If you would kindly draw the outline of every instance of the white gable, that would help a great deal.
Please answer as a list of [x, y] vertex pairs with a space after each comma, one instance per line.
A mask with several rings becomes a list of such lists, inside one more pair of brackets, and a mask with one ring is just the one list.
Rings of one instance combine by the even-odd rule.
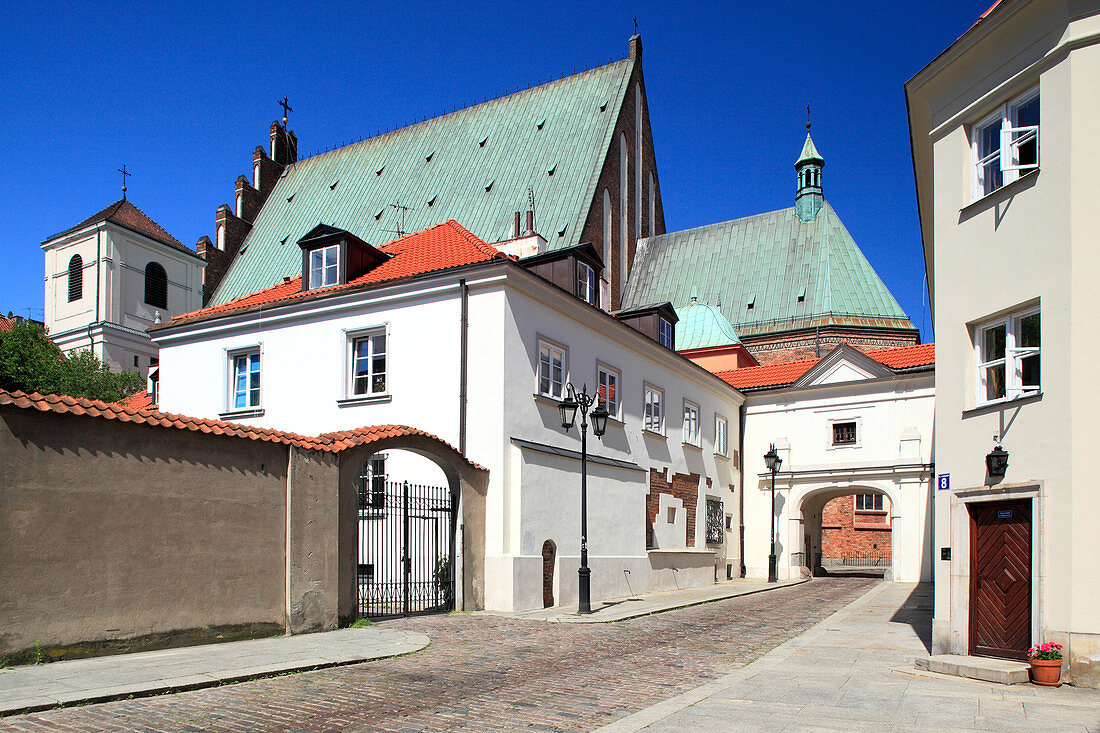
[[876, 375], [846, 359], [838, 362], [810, 381], [810, 385], [832, 384], [864, 380], [874, 378]]

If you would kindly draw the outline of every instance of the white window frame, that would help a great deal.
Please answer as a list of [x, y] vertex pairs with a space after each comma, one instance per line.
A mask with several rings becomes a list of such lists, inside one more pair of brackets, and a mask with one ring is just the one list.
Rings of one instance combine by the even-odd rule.
[[[391, 396], [392, 377], [392, 341], [388, 322], [370, 327], [344, 331], [344, 351], [343, 355], [344, 373], [343, 399], [339, 400], [340, 404], [388, 400]], [[357, 344], [367, 339], [371, 339], [368, 357], [368, 384], [373, 387], [375, 375], [373, 369], [375, 338], [384, 337], [384, 390], [356, 393]]]
[[[359, 517], [378, 516], [384, 514], [385, 506], [386, 482], [388, 477], [386, 453], [376, 453], [364, 460], [361, 465], [359, 481]], [[376, 471], [380, 463], [382, 471], [380, 476]], [[369, 498], [369, 501], [363, 502], [364, 497]], [[363, 485], [368, 482], [367, 486]]]
[[[263, 351], [261, 345], [255, 344], [250, 346], [229, 349], [225, 352], [227, 376], [226, 381], [226, 387], [225, 414], [244, 415], [257, 415], [263, 413], [263, 384], [264, 380], [263, 371]], [[248, 369], [248, 375], [252, 373], [251, 364], [255, 362], [258, 384], [256, 388], [256, 403], [251, 405], [251, 398], [247, 399], [247, 403], [243, 406], [237, 406], [238, 391], [237, 386], [238, 377], [237, 360], [243, 357], [247, 359]], [[249, 385], [245, 391], [247, 395], [253, 391]]]
[[684, 398], [683, 406], [682, 443], [697, 447], [701, 446], [701, 439], [700, 418], [701, 410], [699, 404]]
[[599, 302], [599, 281], [596, 276], [594, 268], [587, 264], [578, 260], [576, 263], [577, 267], [576, 275], [577, 283], [578, 297], [591, 305], [598, 306]]
[[[310, 250], [308, 258], [308, 267], [309, 289], [315, 289], [339, 284], [340, 244], [334, 244], [321, 248]], [[315, 266], [315, 258], [320, 255], [320, 266]], [[315, 272], [320, 273], [320, 282], [315, 281]]]
[[[885, 502], [882, 494], [874, 493], [856, 493], [854, 501], [854, 511], [866, 511], [881, 512], [885, 511]], [[863, 499], [865, 503], [865, 497], [871, 497], [871, 508], [858, 506]], [[875, 504], [879, 505], [876, 508]]]
[[671, 350], [674, 345], [674, 328], [672, 322], [662, 316], [658, 316], [658, 342], [663, 346]]
[[[1032, 306], [1011, 312], [997, 318], [982, 322], [974, 327], [975, 399], [975, 407], [1020, 399], [1041, 393], [1042, 368], [1041, 364], [1042, 320], [1040, 306]], [[984, 361], [982, 351], [986, 332], [1003, 326], [1005, 330], [1004, 356]], [[1040, 346], [1017, 346], [1022, 336], [1022, 319], [1036, 315], [1040, 316]], [[987, 370], [1004, 365], [1004, 396], [987, 399]], [[1023, 385], [1023, 360], [1037, 356], [1040, 360], [1040, 385]]]
[[[978, 200], [1017, 180], [1026, 173], [1040, 168], [1041, 156], [1039, 125], [1018, 126], [1018, 113], [1020, 108], [1039, 98], [1039, 88], [1036, 86], [999, 107], [996, 111], [972, 126], [971, 133], [971, 142], [973, 165], [973, 201]], [[981, 156], [982, 133], [994, 126], [999, 126], [998, 149]], [[1027, 164], [1019, 163], [1019, 147], [1033, 141], [1036, 148], [1035, 162]], [[987, 187], [986, 173], [994, 170], [1002, 176], [1000, 184]]]
[[[538, 343], [536, 378], [536, 394], [555, 400], [562, 400], [565, 396], [565, 386], [568, 381], [567, 361], [568, 349], [560, 344], [540, 337]], [[554, 379], [554, 354], [560, 357], [558, 381]], [[547, 388], [543, 388], [544, 367], [547, 371], [546, 378]], [[548, 355], [544, 362], [544, 353]]]
[[717, 412], [715, 415], [715, 425], [714, 454], [722, 456], [728, 456], [728, 420]]
[[[601, 394], [601, 400], [608, 412], [610, 419], [621, 420], [621, 401], [622, 379], [621, 372], [602, 362], [597, 362], [597, 394]], [[605, 390], [608, 386], [608, 381], [605, 377], [613, 378], [615, 387], [612, 391], [612, 396], [604, 401]]]
[[663, 401], [664, 391], [660, 388], [645, 382], [642, 416], [643, 420], [643, 430], [660, 435], [664, 435], [664, 418]]

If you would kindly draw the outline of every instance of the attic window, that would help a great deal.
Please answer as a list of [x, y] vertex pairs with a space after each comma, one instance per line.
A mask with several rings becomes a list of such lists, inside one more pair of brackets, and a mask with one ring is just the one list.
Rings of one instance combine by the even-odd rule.
[[547, 170], [548, 177], [549, 176], [553, 176], [555, 172], [556, 168], [556, 164], [552, 166]]
[[495, 183], [495, 179], [491, 181], [484, 186], [484, 190], [488, 193], [491, 189], [494, 183]]
[[385, 164], [378, 169], [376, 171], [376, 176], [380, 176], [384, 170], [385, 168]]
[[431, 161], [435, 151], [431, 151], [427, 156], [426, 155], [425, 162], [429, 162]]
[[285, 245], [289, 237], [289, 235], [283, 237], [280, 241], [280, 245]]
[[295, 193], [293, 193], [286, 197], [286, 202], [289, 203], [294, 199]]
[[429, 207], [433, 206], [433, 205], [437, 198], [437, 196], [434, 196], [426, 202]]
[[563, 238], [567, 227], [562, 227], [558, 232], [558, 236]]
[[800, 291], [797, 297], [797, 302], [801, 303], [805, 303], [805, 297], [806, 289], [804, 285]]
[[379, 220], [385, 211], [385, 208], [378, 210], [378, 212], [374, 215], [375, 221]]
[[608, 102], [609, 101], [604, 101], [599, 107], [600, 112], [604, 112], [606, 109]]
[[488, 137], [488, 135], [482, 139], [479, 143], [479, 147], [484, 147], [487, 141]]
[[334, 190], [337, 186], [339, 182], [339, 179], [335, 179], [329, 186], [330, 190]]
[[544, 117], [543, 119], [538, 122], [537, 124], [537, 128], [538, 130], [542, 130], [544, 126], [546, 121]]
[[746, 306], [748, 310], [753, 310], [755, 303], [755, 293], [748, 298]]

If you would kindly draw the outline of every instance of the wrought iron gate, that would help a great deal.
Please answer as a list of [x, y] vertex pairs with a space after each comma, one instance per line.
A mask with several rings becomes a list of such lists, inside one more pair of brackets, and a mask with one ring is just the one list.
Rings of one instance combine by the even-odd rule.
[[405, 482], [368, 481], [360, 487], [358, 529], [358, 616], [375, 618], [453, 611], [455, 599], [455, 530], [456, 509], [451, 492], [447, 487], [416, 485]]

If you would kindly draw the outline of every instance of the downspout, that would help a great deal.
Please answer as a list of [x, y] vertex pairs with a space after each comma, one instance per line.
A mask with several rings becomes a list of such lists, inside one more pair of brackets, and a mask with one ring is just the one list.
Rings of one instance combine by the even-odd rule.
[[739, 479], [740, 485], [738, 494], [739, 502], [739, 531], [740, 537], [739, 541], [740, 573], [741, 578], [746, 578], [745, 551], [744, 497], [744, 469], [745, 457], [744, 453], [745, 417], [745, 402], [738, 407], [739, 425]]
[[459, 431], [458, 448], [461, 455], [466, 457], [467, 431], [467, 382], [468, 360], [468, 285], [463, 277], [459, 282], [461, 296], [460, 335], [459, 416]]

